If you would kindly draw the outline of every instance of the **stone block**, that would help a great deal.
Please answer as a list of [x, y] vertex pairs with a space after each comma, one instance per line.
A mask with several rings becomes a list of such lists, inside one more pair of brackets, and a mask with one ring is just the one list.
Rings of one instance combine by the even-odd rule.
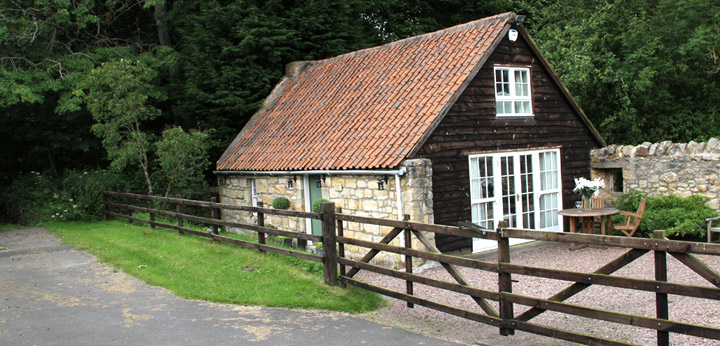
[[610, 156], [616, 155], [616, 151], [618, 146], [614, 144], [610, 144], [612, 145], [607, 146], [607, 155]]
[[349, 210], [358, 210], [359, 206], [359, 204], [357, 200], [353, 199], [346, 199], [344, 208], [348, 209]]
[[370, 212], [377, 211], [378, 209], [378, 205], [377, 201], [373, 200], [362, 200], [360, 204], [360, 208], [363, 210]]
[[705, 148], [705, 152], [712, 153], [716, 152], [716, 151], [720, 145], [720, 140], [717, 140], [719, 139], [713, 137], [709, 139]]
[[636, 157], [645, 157], [649, 155], [649, 151], [650, 143], [643, 143], [635, 148], [635, 153], [631, 156]]
[[654, 143], [650, 145], [648, 155], [652, 156], [656, 155], [657, 149], [659, 145], [658, 143]]

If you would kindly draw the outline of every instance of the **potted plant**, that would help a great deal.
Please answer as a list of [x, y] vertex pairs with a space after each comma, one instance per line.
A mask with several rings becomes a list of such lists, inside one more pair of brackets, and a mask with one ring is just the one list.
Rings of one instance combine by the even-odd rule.
[[320, 213], [322, 211], [321, 208], [321, 204], [326, 202], [330, 202], [326, 199], [319, 199], [312, 203], [312, 211], [316, 213]]
[[323, 243], [316, 242], [315, 245], [315, 253], [320, 256], [323, 256], [324, 254], [323, 247]]
[[292, 238], [285, 236], [277, 236], [277, 244], [283, 246], [288, 247], [292, 247]]
[[273, 199], [272, 206], [272, 207], [276, 209], [285, 210], [289, 209], [291, 204], [288, 198], [284, 197], [277, 197]]

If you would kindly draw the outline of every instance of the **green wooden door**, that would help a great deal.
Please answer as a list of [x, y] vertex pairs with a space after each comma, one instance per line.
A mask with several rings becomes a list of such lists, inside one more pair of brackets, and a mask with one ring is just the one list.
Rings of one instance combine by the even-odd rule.
[[[321, 177], [316, 175], [309, 175], [308, 178], [309, 185], [310, 205], [310, 209], [312, 209], [312, 206], [315, 201], [322, 199], [322, 193], [321, 188], [317, 186], [317, 180]], [[313, 219], [311, 221], [312, 234], [317, 235], [322, 235], [322, 224], [321, 220]]]

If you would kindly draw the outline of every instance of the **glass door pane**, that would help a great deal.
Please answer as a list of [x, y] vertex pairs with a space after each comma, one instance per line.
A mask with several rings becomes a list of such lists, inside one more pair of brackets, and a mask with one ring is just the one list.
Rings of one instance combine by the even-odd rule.
[[535, 229], [535, 213], [533, 172], [532, 155], [528, 154], [526, 155], [520, 155], [519, 158], [520, 163], [519, 165], [520, 171], [519, 175], [520, 185], [520, 207], [522, 211], [522, 215], [521, 220], [522, 224], [520, 227], [528, 229]]
[[494, 204], [495, 200], [494, 181], [494, 171], [492, 157], [477, 157], [470, 160], [471, 206], [472, 222], [489, 229], [494, 229]]
[[517, 227], [517, 219], [516, 190], [515, 181], [516, 181], [514, 160], [514, 156], [502, 156], [500, 159], [500, 167], [501, 173], [500, 177], [502, 190], [501, 194], [502, 208], [502, 219], [508, 222], [509, 227]]
[[541, 152], [538, 155], [540, 170], [539, 213], [540, 218], [539, 223], [539, 229], [558, 229], [560, 226], [560, 221], [557, 213], [560, 208], [560, 184], [559, 159], [558, 150]]

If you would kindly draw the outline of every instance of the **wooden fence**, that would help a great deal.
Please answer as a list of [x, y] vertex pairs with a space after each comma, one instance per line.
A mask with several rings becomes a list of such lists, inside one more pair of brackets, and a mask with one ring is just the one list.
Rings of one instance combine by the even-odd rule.
[[[324, 282], [330, 285], [342, 284], [355, 286], [405, 301], [411, 309], [415, 304], [497, 327], [502, 335], [510, 335], [519, 330], [568, 341], [593, 345], [630, 345], [629, 343], [533, 323], [532, 319], [548, 311], [655, 330], [658, 345], [669, 345], [669, 334], [677, 333], [720, 341], [720, 328], [669, 320], [668, 294], [706, 299], [717, 302], [720, 298], [720, 275], [693, 254], [720, 255], [720, 245], [666, 240], [662, 231], [656, 231], [654, 238], [636, 238], [536, 231], [524, 229], [502, 228], [494, 231], [480, 228], [472, 224], [464, 224], [459, 227], [435, 225], [346, 215], [336, 211], [332, 203], [323, 203], [321, 213], [276, 210], [257, 207], [233, 206], [219, 203], [111, 192], [105, 192], [107, 215], [150, 224], [240, 245], [324, 263]], [[627, 248], [626, 252], [591, 273], [577, 272], [515, 264], [511, 262], [509, 238], [515, 238], [596, 246]], [[655, 293], [656, 317], [633, 315], [563, 302], [593, 285], [603, 286]], [[422, 232], [495, 240], [498, 245], [498, 262], [491, 262], [440, 253]], [[572, 282], [568, 286], [547, 299], [513, 294], [512, 274]], [[280, 230], [264, 227], [264, 214], [269, 214], [322, 220], [322, 236]], [[414, 294], [415, 283], [469, 296], [478, 306], [478, 310], [470, 310], [427, 299]], [[205, 207], [212, 210], [247, 211], [257, 213], [257, 225], [243, 224], [219, 220], [219, 212], [213, 213], [213, 218], [199, 217], [181, 213], [182, 205]], [[264, 245], [265, 233], [323, 243], [324, 256]], [[690, 285], [667, 282], [667, 253], [676, 259], [716, 287]], [[183, 227], [183, 220], [224, 227], [236, 227], [258, 233], [258, 243], [220, 236], [214, 232], [199, 232]], [[651, 251], [654, 256], [655, 281], [610, 275]], [[391, 229], [378, 243], [343, 236], [344, 226], [351, 222], [387, 227]], [[497, 274], [498, 291], [472, 287], [456, 267], [465, 267]], [[413, 257], [439, 262], [452, 278], [453, 282], [440, 280], [413, 273]], [[355, 277], [361, 269], [405, 281], [405, 290], [399, 291], [377, 286]], [[371, 264], [371, 260], [382, 251], [405, 256], [405, 271], [395, 270]], [[368, 249], [367, 254], [359, 259], [346, 258], [345, 251], [346, 244]], [[171, 203], [177, 206], [175, 211], [159, 210], [153, 207], [153, 202]], [[163, 223], [154, 221], [154, 214], [167, 216], [177, 219], [177, 225]], [[389, 243], [402, 234], [405, 246], [394, 246]], [[150, 213], [150, 220], [133, 217], [132, 212]], [[413, 236], [424, 246], [424, 250], [411, 248]], [[520, 314], [514, 314], [515, 305], [529, 306], [528, 310]], [[132, 200], [146, 202], [148, 207], [134, 206]], [[488, 301], [497, 301], [497, 310]], [[125, 203], [112, 201], [121, 198]]]

